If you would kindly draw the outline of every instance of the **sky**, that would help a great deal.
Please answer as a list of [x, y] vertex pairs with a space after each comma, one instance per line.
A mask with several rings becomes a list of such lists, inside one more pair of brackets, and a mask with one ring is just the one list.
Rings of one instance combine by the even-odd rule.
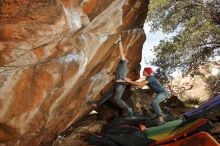
[[150, 64], [146, 64], [145, 61], [150, 61], [154, 58], [155, 58], [154, 56], [153, 47], [158, 45], [160, 41], [161, 40], [168, 36], [163, 34], [161, 31], [153, 32], [155, 33], [150, 32], [150, 28], [148, 23], [145, 23], [144, 25], [144, 29], [146, 36], [146, 40], [143, 46], [142, 53], [141, 70], [140, 72], [142, 76], [142, 72], [145, 67], [152, 67], [155, 72], [156, 68], [155, 66], [151, 66]]

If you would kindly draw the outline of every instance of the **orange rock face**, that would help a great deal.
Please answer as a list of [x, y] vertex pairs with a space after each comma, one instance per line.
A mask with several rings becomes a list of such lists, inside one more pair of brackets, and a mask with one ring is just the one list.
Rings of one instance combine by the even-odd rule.
[[40, 145], [49, 141], [77, 120], [84, 115], [88, 114], [90, 108], [87, 102], [100, 100], [102, 97], [100, 93], [105, 89], [112, 84], [116, 67], [119, 60], [119, 52], [117, 43], [121, 34], [124, 50], [129, 60], [129, 76], [134, 79], [138, 78], [139, 74], [139, 64], [141, 60], [141, 51], [145, 36], [143, 29], [143, 24], [146, 19], [148, 0], [4, 0], [0, 2], [0, 143], [3, 145], [16, 145], [21, 146]]

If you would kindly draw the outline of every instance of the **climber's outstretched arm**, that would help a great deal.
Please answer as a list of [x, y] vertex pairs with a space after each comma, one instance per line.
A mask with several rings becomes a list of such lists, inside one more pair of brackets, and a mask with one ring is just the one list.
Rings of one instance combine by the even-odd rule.
[[128, 83], [133, 86], [137, 86], [137, 87], [141, 88], [147, 84], [149, 82], [145, 80], [139, 82], [130, 80], [129, 78], [125, 78], [125, 81]]
[[119, 48], [120, 56], [121, 60], [125, 60], [125, 55], [123, 50], [122, 43], [123, 42], [119, 41]]

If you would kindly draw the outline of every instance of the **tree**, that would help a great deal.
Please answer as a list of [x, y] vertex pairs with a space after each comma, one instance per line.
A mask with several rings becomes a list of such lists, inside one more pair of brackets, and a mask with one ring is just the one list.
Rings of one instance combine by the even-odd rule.
[[198, 66], [206, 63], [210, 57], [213, 57], [220, 54], [220, 0], [151, 0], [150, 2], [148, 16], [147, 21], [149, 21], [151, 26], [151, 31], [156, 31], [161, 29], [163, 33], [177, 33], [171, 38], [162, 40], [159, 45], [154, 48], [154, 50], [156, 53], [156, 59], [151, 62], [155, 65], [165, 70], [169, 74], [178, 69], [186, 73], [197, 68]]

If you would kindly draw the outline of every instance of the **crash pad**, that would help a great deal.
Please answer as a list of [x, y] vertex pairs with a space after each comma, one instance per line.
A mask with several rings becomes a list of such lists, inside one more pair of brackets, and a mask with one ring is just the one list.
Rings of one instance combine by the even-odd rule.
[[220, 144], [208, 133], [204, 132], [201, 132], [197, 133], [185, 138], [171, 143], [163, 145], [161, 146], [220, 146]]
[[167, 142], [172, 141], [179, 138], [184, 136], [189, 135], [196, 132], [205, 131], [209, 130], [212, 126], [212, 123], [207, 119], [199, 119], [190, 122], [183, 118], [183, 119], [176, 120], [174, 121], [168, 122], [160, 126], [151, 127], [144, 131], [147, 139], [151, 139], [157, 141], [153, 144], [162, 144]]
[[186, 112], [184, 114], [185, 118], [187, 118], [189, 120], [194, 120], [198, 118], [205, 118], [208, 114], [208, 113], [216, 108], [220, 108], [220, 95], [216, 96], [212, 98], [207, 102], [203, 104], [197, 108], [194, 109]]

